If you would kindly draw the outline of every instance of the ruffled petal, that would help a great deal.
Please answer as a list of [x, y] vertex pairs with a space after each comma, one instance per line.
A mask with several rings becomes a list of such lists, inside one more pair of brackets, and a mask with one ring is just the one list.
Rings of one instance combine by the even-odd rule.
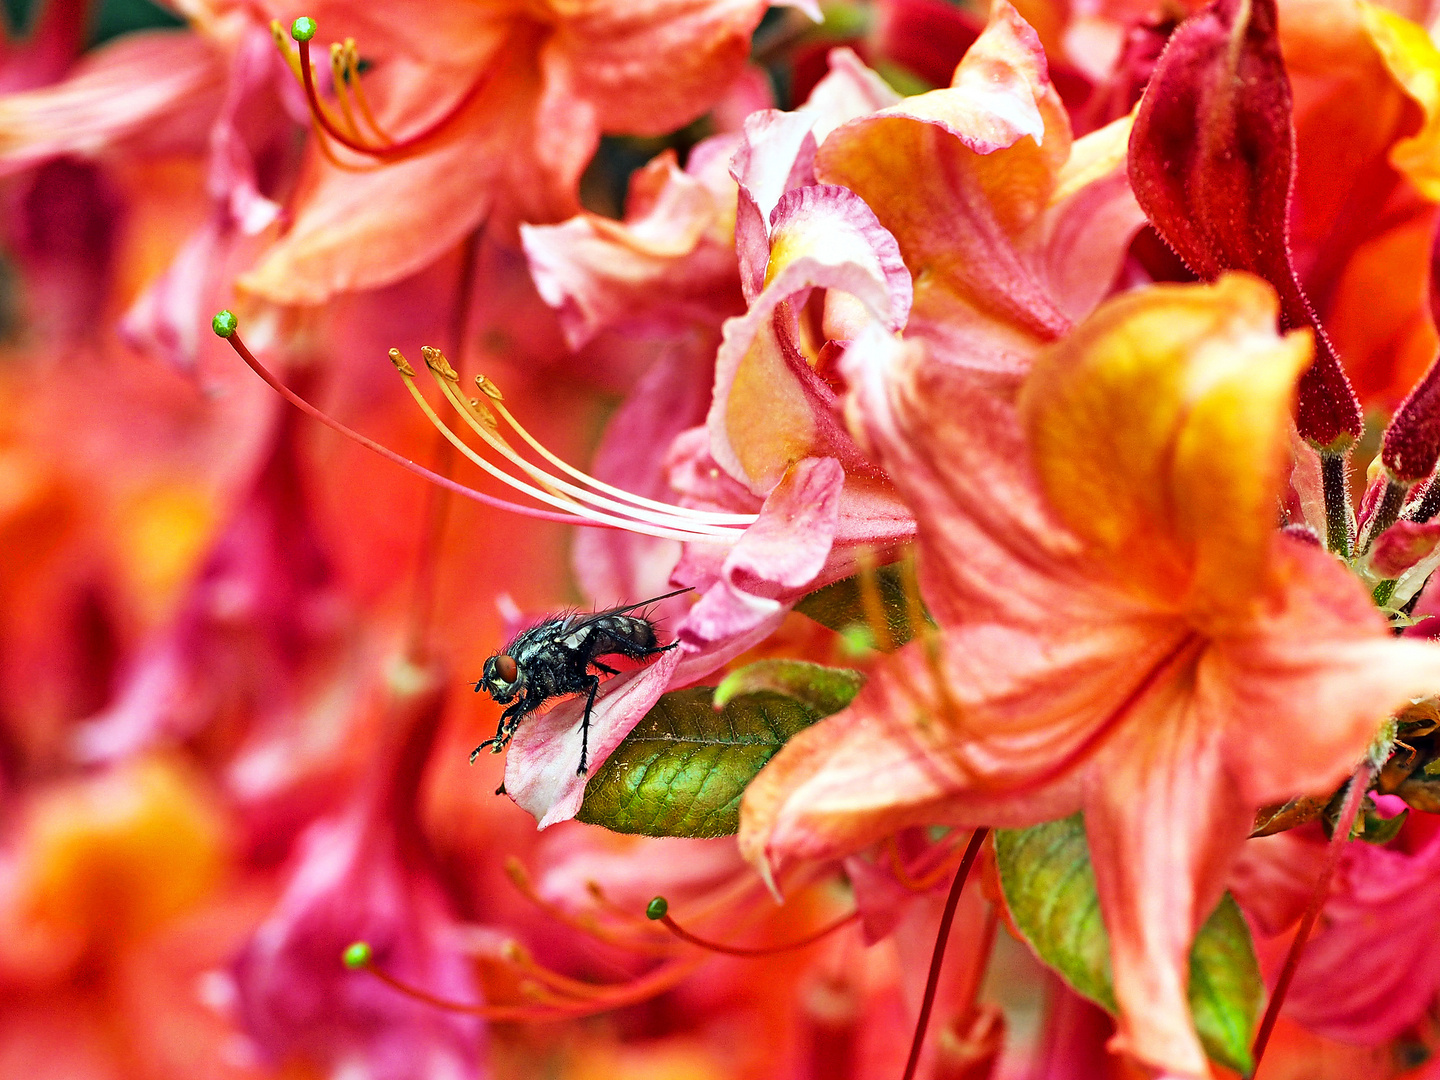
[[812, 584], [826, 563], [835, 535], [845, 471], [834, 458], [808, 459], [795, 464], [767, 498], [759, 516], [725, 557], [717, 580], [689, 612], [680, 631], [681, 639], [697, 647], [746, 633], [787, 610]]
[[836, 456], [847, 469], [865, 470], [867, 464], [833, 414], [835, 392], [817, 375], [799, 347], [796, 306], [810, 288], [835, 289], [852, 295], [877, 319], [893, 329], [904, 324], [910, 305], [911, 285], [893, 238], [879, 225], [870, 209], [852, 192], [834, 186], [808, 186], [791, 191], [777, 203], [772, 219], [770, 253], [763, 289], [744, 316], [728, 320], [716, 362], [715, 392], [708, 420], [713, 455], [723, 468], [760, 495], [772, 489], [792, 462], [811, 456]]
[[[578, 350], [603, 329], [618, 327], [655, 332], [678, 330], [693, 322], [710, 323], [743, 310], [744, 302], [738, 288], [732, 217], [736, 186], [725, 176], [723, 189], [716, 190], [704, 179], [678, 169], [673, 152], [667, 151], [633, 176], [627, 217], [621, 224], [588, 212], [553, 226], [521, 225], [521, 237], [540, 296], [558, 313], [570, 348]], [[720, 136], [722, 148], [735, 140]]]
[[738, 75], [750, 51], [750, 37], [768, 4], [754, 0], [550, 0], [558, 24], [544, 51], [549, 93], [566, 101], [582, 100], [592, 104], [597, 122], [604, 131], [640, 135], [662, 135], [702, 115], [723, 87]]
[[1071, 321], [1015, 245], [1048, 205], [1059, 171], [1070, 154], [1070, 127], [1048, 77], [1043, 52], [1033, 31], [1006, 2], [995, 6], [990, 24], [956, 71], [953, 87], [921, 95], [837, 129], [816, 155], [816, 176], [823, 182], [844, 185], [861, 195], [896, 239], [918, 287], [909, 332], [945, 344], [945, 353], [983, 366], [1022, 371], [1033, 348], [1067, 330]]

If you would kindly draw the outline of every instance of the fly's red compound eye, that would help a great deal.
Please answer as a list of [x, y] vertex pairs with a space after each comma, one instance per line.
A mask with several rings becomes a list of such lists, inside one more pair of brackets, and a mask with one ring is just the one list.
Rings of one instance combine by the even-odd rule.
[[514, 658], [507, 654], [502, 654], [496, 657], [496, 672], [505, 683], [514, 683], [518, 676], [518, 666]]

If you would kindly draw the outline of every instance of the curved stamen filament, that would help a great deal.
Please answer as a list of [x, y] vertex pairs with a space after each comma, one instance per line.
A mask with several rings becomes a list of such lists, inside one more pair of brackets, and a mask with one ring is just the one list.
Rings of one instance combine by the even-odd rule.
[[859, 917], [860, 912], [856, 910], [795, 941], [774, 946], [754, 947], [733, 946], [703, 938], [681, 927], [668, 913], [668, 905], [663, 897], [656, 897], [647, 908], [647, 916], [664, 925], [676, 938], [709, 951], [737, 957], [761, 957], [796, 950], [812, 944], [853, 922]]
[[477, 435], [496, 452], [543, 485], [543, 489], [515, 477], [479, 454], [443, 423], [414, 382], [414, 371], [399, 351], [392, 349], [390, 355], [409, 392], [430, 421], [460, 452], [489, 475], [532, 498], [585, 519], [637, 533], [682, 541], [724, 541], [737, 538], [742, 530], [737, 526], [701, 523], [673, 516], [667, 506], [664, 512], [642, 510], [587, 491], [542, 470], [521, 458], [495, 431], [495, 425], [460, 395], [456, 385], [458, 377], [439, 350], [425, 349], [425, 361], [445, 397]]
[[934, 854], [937, 849], [943, 852], [939, 863], [927, 871], [921, 871], [914, 877], [905, 865], [893, 835], [886, 839], [886, 849], [891, 861], [892, 871], [898, 882], [909, 891], [918, 892], [928, 891], [937, 885], [955, 869], [963, 856], [963, 852], [957, 841], [946, 846], [940, 845], [928, 852], [922, 862], [933, 861]]
[[[382, 160], [394, 160], [422, 150], [469, 109], [489, 85], [497, 64], [491, 64], [476, 77], [462, 95], [440, 116], [415, 133], [399, 139], [389, 136], [377, 122], [361, 87], [358, 51], [352, 38], [330, 46], [330, 67], [338, 115], [319, 97], [310, 50], [310, 41], [315, 29], [313, 19], [297, 19], [287, 38], [278, 23], [272, 23], [272, 33], [290, 69], [303, 88], [310, 110], [319, 129], [333, 141], [356, 153]], [[368, 137], [356, 120], [357, 111], [372, 132]], [[290, 39], [294, 39], [298, 51], [290, 49]], [[495, 55], [503, 55], [504, 45]]]
[[[375, 964], [372, 952], [365, 943], [356, 943], [345, 951], [345, 964], [352, 970], [369, 974], [406, 996], [438, 1009], [477, 1016], [493, 1021], [532, 1022], [578, 1018], [612, 1010], [647, 1000], [671, 989], [690, 975], [705, 961], [703, 957], [663, 965], [646, 975], [625, 983], [609, 985], [582, 984], [588, 996], [584, 998], [569, 998], [548, 992], [544, 987], [533, 984], [530, 994], [537, 1003], [529, 1005], [497, 1005], [457, 1001], [442, 997], [390, 974]], [[546, 979], [575, 983], [547, 970]]]
[[902, 1080], [914, 1080], [938, 986], [941, 969], [951, 928], [965, 882], [989, 830], [983, 827], [973, 832], [953, 881], [940, 922], [920, 1011]]
[[[427, 365], [446, 398], [476, 434], [494, 450], [524, 472], [554, 492], [570, 496], [572, 500], [582, 500], [596, 506], [626, 514], [635, 512], [632, 507], [604, 496], [592, 494], [577, 486], [548, 474], [521, 458], [496, 432], [493, 426], [485, 423], [485, 419], [494, 419], [480, 415], [459, 393], [455, 385], [429, 362], [432, 357], [427, 354]], [[705, 530], [710, 535], [725, 535], [721, 532]]]
[[[588, 917], [575, 915], [539, 895], [523, 865], [513, 857], [506, 860], [505, 869], [512, 882], [520, 893], [556, 921], [585, 933], [605, 943], [646, 955], [670, 957], [676, 955], [676, 946], [667, 934], [659, 940], [645, 940], [622, 933], [614, 928], [605, 926], [592, 913]], [[637, 919], [637, 923], [646, 930], [658, 929]]]
[[736, 524], [747, 525], [754, 522], [758, 515], [752, 514], [711, 512], [676, 506], [630, 493], [588, 475], [556, 456], [531, 435], [513, 416], [505, 406], [497, 388], [485, 377], [479, 376], [476, 383], [491, 401], [491, 408], [502, 417], [533, 450], [551, 464], [572, 477], [596, 489], [638, 505], [664, 511], [671, 514], [716, 524]]
[[[538, 442], [513, 417], [503, 403], [503, 398], [495, 384], [483, 376], [477, 377], [477, 384], [494, 407], [471, 402], [458, 392], [457, 377], [440, 350], [421, 348], [429, 369], [447, 399], [472, 429], [493, 448], [541, 483], [602, 507], [633, 515], [637, 508], [654, 510], [669, 518], [681, 518], [680, 527], [690, 528], [691, 524], [725, 526], [753, 524], [758, 515], [717, 513], [681, 507], [636, 495], [604, 483], [569, 465]], [[562, 471], [592, 488], [617, 496], [631, 505], [585, 491], [547, 473], [526, 461], [499, 434], [492, 411], [498, 411], [516, 432], [543, 457]]]
[[568, 524], [578, 524], [607, 528], [614, 526], [577, 518], [573, 515], [542, 510], [495, 497], [465, 486], [425, 468], [339, 422], [292, 391], [256, 359], [240, 338], [232, 315], [222, 311], [213, 321], [217, 334], [226, 339], [237, 354], [264, 382], [302, 412], [352, 440], [438, 486], [481, 504], [538, 519]]

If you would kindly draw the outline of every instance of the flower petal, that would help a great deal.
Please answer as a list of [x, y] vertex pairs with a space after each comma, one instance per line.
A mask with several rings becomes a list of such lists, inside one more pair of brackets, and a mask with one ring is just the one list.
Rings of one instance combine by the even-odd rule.
[[[694, 322], [708, 323], [743, 310], [743, 299], [735, 284], [737, 271], [730, 211], [736, 188], [726, 175], [721, 186], [677, 168], [673, 151], [666, 151], [632, 176], [628, 213], [622, 224], [587, 212], [554, 226], [520, 225], [521, 238], [540, 296], [558, 312], [568, 345], [577, 351], [603, 329], [643, 327], [646, 331], [682, 329]], [[719, 137], [723, 146], [733, 140]]]
[[720, 569], [719, 580], [709, 588], [687, 616], [679, 631], [681, 639], [695, 646], [743, 634], [786, 610], [811, 586], [828, 559], [835, 534], [845, 473], [833, 458], [806, 459], [794, 465], [767, 498], [759, 516], [730, 551]]
[[918, 96], [837, 129], [816, 155], [816, 175], [822, 182], [841, 184], [860, 194], [896, 239], [917, 285], [910, 332], [944, 342], [952, 353], [983, 364], [1018, 369], [1034, 346], [1068, 329], [1069, 320], [1016, 248], [1017, 240], [1044, 211], [1070, 148], [1070, 126], [1047, 76], [1043, 52], [1033, 31], [1004, 0], [995, 6], [990, 24], [956, 71], [953, 87]]
[[59, 155], [93, 156], [112, 150], [163, 152], [204, 147], [211, 121], [220, 108], [224, 92], [225, 60], [214, 45], [197, 34], [178, 31], [152, 31], [127, 35], [89, 55], [64, 82], [29, 91], [8, 94], [0, 98], [0, 173], [11, 173]]
[[1254, 809], [1238, 799], [1230, 764], [1225, 757], [1221, 725], [1192, 705], [1188, 685], [1176, 679], [1148, 701], [1147, 715], [1098, 758], [1089, 774], [1085, 802], [1087, 832], [1101, 908], [1109, 935], [1115, 992], [1119, 1008], [1118, 1033], [1110, 1045], [1169, 1075], [1206, 1078], [1211, 1075], [1190, 1016], [1187, 991], [1193, 934], [1222, 895], [1227, 866], [1251, 830]]
[[811, 456], [836, 456], [847, 469], [865, 470], [869, 467], [833, 414], [835, 393], [814, 371], [798, 346], [797, 317], [792, 298], [814, 288], [839, 290], [857, 298], [874, 317], [894, 329], [904, 323], [910, 304], [910, 282], [893, 238], [879, 225], [870, 209], [852, 192], [835, 186], [809, 186], [793, 190], [781, 198], [774, 211], [764, 288], [745, 315], [727, 321], [716, 363], [715, 393], [708, 419], [714, 457], [725, 470], [761, 495], [771, 490], [792, 462]]
[[1393, 144], [1389, 156], [1391, 163], [1409, 178], [1427, 199], [1440, 202], [1440, 167], [1437, 156], [1440, 145], [1440, 51], [1424, 28], [1400, 15], [1365, 0], [1361, 0], [1358, 7], [1365, 31], [1394, 79], [1421, 108], [1424, 114], [1424, 124], [1420, 131]]
[[1275, 334], [1276, 299], [1268, 287], [1257, 279], [1231, 274], [1212, 286], [1163, 286], [1126, 294], [1112, 301], [1039, 359], [1019, 401], [1042, 486], [1057, 514], [1115, 576], [1159, 606], [1177, 605], [1204, 617], [1244, 613], [1264, 584], [1276, 503], [1287, 472], [1291, 404], [1296, 380], [1310, 360], [1308, 333]]

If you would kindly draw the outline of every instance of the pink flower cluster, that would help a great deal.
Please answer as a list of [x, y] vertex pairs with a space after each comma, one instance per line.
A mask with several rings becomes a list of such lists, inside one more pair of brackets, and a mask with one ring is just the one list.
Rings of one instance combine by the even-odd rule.
[[[1440, 15], [1424, 5], [1343, 0], [995, 0], [987, 12], [946, 0], [321, 0], [300, 11], [266, 0], [176, 0], [142, 29], [92, 41], [116, 1], [44, 0], [0, 45], [0, 1009], [0, 1075], [79, 1078], [882, 1077], [1439, 1077], [1440, 628], [1440, 349], [1435, 205], [1440, 201]], [[654, 639], [637, 661], [583, 613], [620, 609]], [[500, 721], [506, 758], [470, 754]], [[545, 692], [556, 671], [592, 692]]]

